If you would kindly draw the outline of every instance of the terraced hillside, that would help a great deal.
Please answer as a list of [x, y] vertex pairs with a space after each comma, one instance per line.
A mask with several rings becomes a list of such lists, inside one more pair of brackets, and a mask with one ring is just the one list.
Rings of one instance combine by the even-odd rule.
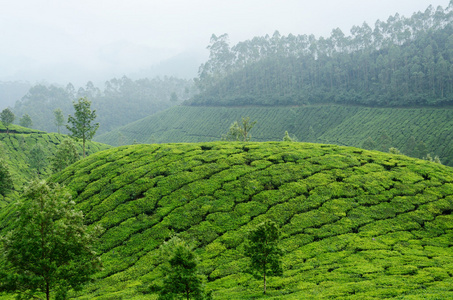
[[[389, 297], [404, 299], [445, 299], [453, 296], [453, 168], [409, 157], [334, 145], [277, 142], [257, 143], [231, 143], [213, 142], [194, 144], [164, 144], [125, 146], [96, 153], [53, 176], [52, 181], [63, 183], [70, 189], [79, 209], [83, 209], [88, 224], [101, 224], [105, 229], [100, 245], [105, 269], [96, 276], [96, 281], [74, 296], [78, 299], [157, 299], [156, 286], [162, 285], [162, 261], [159, 255], [159, 246], [175, 235], [192, 245], [199, 259], [199, 269], [206, 279], [206, 287], [213, 291], [214, 299], [256, 299], [262, 297], [261, 281], [246, 273], [247, 258], [243, 254], [245, 236], [250, 229], [267, 219], [274, 220], [281, 227], [284, 277], [271, 277], [268, 281], [268, 299], [275, 299], [378, 299]], [[7, 219], [2, 219], [2, 227], [7, 226]]]
[[[135, 142], [142, 143], [201, 142], [219, 140], [222, 134], [226, 133], [232, 122], [248, 116], [258, 122], [252, 131], [252, 140], [259, 141], [281, 141], [285, 131], [295, 135], [300, 141], [309, 142], [329, 143], [350, 146], [361, 147], [369, 137], [376, 142], [376, 150], [388, 151], [389, 147], [396, 147], [406, 154], [421, 158], [429, 153], [433, 156], [438, 155], [443, 164], [453, 166], [453, 110], [449, 108], [409, 108], [405, 109], [391, 108], [373, 108], [353, 106], [325, 105], [313, 105], [298, 107], [238, 107], [234, 108], [216, 107], [195, 107], [179, 106], [122, 127], [115, 131], [96, 137], [96, 141], [113, 145], [131, 144]], [[415, 147], [414, 142], [426, 146], [424, 153], [420, 154], [411, 153]], [[387, 142], [381, 144], [382, 136], [388, 136]]]
[[[41, 171], [42, 175], [46, 176], [50, 175], [49, 159], [56, 151], [60, 143], [69, 136], [55, 133], [48, 133], [41, 131], [30, 129], [15, 125], [11, 126], [9, 135], [6, 132], [2, 124], [0, 122], [0, 142], [1, 152], [0, 157], [4, 157], [8, 163], [10, 172], [13, 178], [16, 191], [20, 190], [23, 184], [36, 174], [36, 171], [30, 168], [30, 151], [35, 145], [40, 144], [43, 146], [44, 154], [44, 167]], [[91, 154], [98, 151], [110, 148], [109, 145], [92, 142], [87, 142], [87, 153]], [[82, 148], [81, 144], [76, 144], [80, 153], [82, 153]]]

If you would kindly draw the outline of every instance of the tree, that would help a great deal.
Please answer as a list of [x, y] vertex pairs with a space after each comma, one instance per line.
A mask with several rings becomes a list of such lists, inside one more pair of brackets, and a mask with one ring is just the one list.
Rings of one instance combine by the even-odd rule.
[[92, 103], [85, 98], [80, 98], [77, 102], [73, 102], [75, 113], [74, 117], [69, 115], [68, 119], [68, 123], [73, 125], [66, 125], [66, 127], [70, 132], [70, 136], [78, 140], [81, 139], [83, 146], [83, 159], [86, 155], [85, 146], [86, 140], [91, 140], [94, 135], [99, 127], [99, 123], [93, 123], [96, 117], [95, 109], [92, 111], [90, 107]]
[[389, 153], [396, 154], [402, 154], [399, 149], [398, 149], [395, 147], [390, 147], [389, 149]]
[[36, 169], [38, 175], [41, 174], [41, 170], [45, 167], [47, 163], [46, 160], [46, 155], [44, 149], [42, 145], [38, 143], [33, 146], [30, 150], [29, 155], [29, 160], [30, 166], [32, 169]]
[[46, 299], [50, 299], [51, 294], [55, 294], [61, 299], [65, 298], [66, 294], [69, 289], [79, 290], [101, 266], [101, 262], [94, 249], [94, 244], [101, 229], [95, 226], [90, 232], [85, 224], [82, 212], [75, 210], [70, 194], [59, 184], [50, 185], [41, 180], [34, 180], [26, 189], [17, 206], [17, 217], [13, 220], [12, 230], [1, 238], [2, 251], [0, 271], [0, 292], [16, 293], [27, 298], [41, 299], [43, 293]]
[[187, 299], [203, 299], [202, 279], [197, 274], [197, 265], [194, 253], [183, 243], [177, 241], [172, 243], [174, 246], [173, 253], [169, 261], [169, 268], [165, 270], [166, 274], [163, 287], [158, 298], [162, 300], [173, 299], [179, 296]]
[[27, 114], [24, 114], [20, 120], [19, 121], [20, 126], [24, 127], [31, 128], [33, 124], [31, 117]]
[[12, 111], [8, 108], [5, 108], [0, 114], [0, 119], [2, 123], [6, 128], [7, 130], [7, 134], [9, 134], [9, 126], [14, 122], [15, 116]]
[[253, 230], [249, 234], [247, 243], [245, 246], [245, 255], [250, 258], [250, 270], [253, 275], [258, 278], [262, 276], [264, 284], [263, 294], [266, 294], [266, 279], [268, 275], [281, 276], [283, 272], [281, 265], [281, 259], [282, 251], [278, 248], [279, 236], [279, 231], [276, 224], [273, 222], [268, 220], [260, 224]]
[[290, 137], [289, 133], [287, 132], [289, 131], [285, 131], [284, 138], [283, 136], [283, 141], [290, 142], [297, 142], [297, 138], [293, 136], [294, 137]]
[[222, 140], [229, 141], [248, 141], [252, 138], [250, 132], [256, 123], [256, 121], [251, 122], [249, 117], [246, 118], [242, 118], [242, 121], [240, 125], [236, 120], [234, 123], [232, 123], [226, 135], [222, 135]]
[[55, 126], [57, 126], [58, 133], [60, 133], [60, 127], [64, 125], [64, 117], [61, 109], [57, 108], [58, 109], [55, 109], [53, 113], [54, 113], [55, 120], [54, 121]]
[[55, 154], [51, 159], [51, 167], [54, 172], [60, 171], [79, 160], [79, 155], [77, 151], [76, 147], [73, 141], [69, 139], [65, 139], [59, 146]]
[[172, 92], [170, 99], [170, 101], [174, 103], [178, 102], [178, 97], [176, 93], [174, 92]]

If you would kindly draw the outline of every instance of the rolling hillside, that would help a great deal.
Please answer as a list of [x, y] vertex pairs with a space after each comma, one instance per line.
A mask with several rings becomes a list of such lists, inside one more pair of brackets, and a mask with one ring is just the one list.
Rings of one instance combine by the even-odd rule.
[[[268, 299], [378, 299], [396, 297], [400, 299], [444, 299], [453, 297], [453, 222], [451, 213], [453, 205], [453, 168], [404, 156], [333, 145], [276, 142], [258, 143], [233, 143], [213, 142], [196, 144], [162, 144], [125, 146], [96, 153], [53, 176], [50, 181], [63, 183], [69, 188], [79, 209], [83, 210], [89, 224], [101, 224], [105, 229], [99, 245], [105, 269], [96, 275], [96, 281], [74, 296], [78, 299], [157, 299], [156, 287], [162, 284], [162, 261], [159, 256], [159, 245], [176, 235], [192, 245], [199, 259], [199, 269], [206, 279], [206, 287], [213, 291], [214, 299], [256, 299], [262, 297], [261, 282], [245, 272], [247, 260], [243, 253], [244, 239], [247, 231], [266, 219], [274, 220], [281, 227], [284, 277], [271, 277], [268, 281]], [[8, 222], [7, 218], [0, 221], [3, 231]]]
[[[24, 183], [28, 182], [32, 176], [36, 175], [36, 170], [30, 169], [30, 151], [36, 144], [41, 144], [45, 153], [44, 162], [44, 167], [41, 171], [43, 177], [49, 176], [51, 172], [49, 165], [49, 159], [55, 152], [62, 141], [69, 136], [53, 133], [48, 133], [15, 125], [11, 125], [9, 134], [6, 133], [4, 126], [0, 123], [0, 151], [2, 151], [0, 157], [4, 157], [8, 164], [10, 172], [13, 178], [15, 191], [20, 191]], [[111, 146], [94, 142], [87, 142], [87, 154], [91, 154], [98, 151], [110, 148]], [[82, 145], [76, 143], [80, 154], [82, 152]], [[2, 199], [0, 199], [0, 208], [2, 205]]]
[[[433, 156], [438, 155], [443, 164], [453, 166], [453, 110], [449, 108], [371, 108], [356, 106], [324, 105], [312, 105], [296, 107], [238, 107], [234, 108], [218, 107], [199, 107], [179, 106], [132, 123], [106, 134], [95, 137], [96, 141], [112, 145], [119, 145], [139, 143], [200, 142], [220, 140], [221, 135], [226, 133], [231, 123], [244, 117], [248, 117], [258, 122], [251, 132], [253, 141], [281, 141], [286, 130], [297, 137], [299, 141], [308, 142], [330, 143], [349, 146], [362, 147], [363, 143], [369, 137], [375, 141], [377, 150], [388, 151], [389, 147], [396, 147], [406, 154], [422, 157], [429, 153]], [[410, 142], [425, 143], [426, 149], [420, 156], [411, 153], [415, 146]], [[381, 141], [383, 136], [388, 136], [390, 141], [385, 142]]]

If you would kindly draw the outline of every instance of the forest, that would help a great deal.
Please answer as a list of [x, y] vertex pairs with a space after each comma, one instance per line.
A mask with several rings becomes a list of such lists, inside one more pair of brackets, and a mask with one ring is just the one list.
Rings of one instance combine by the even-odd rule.
[[57, 132], [53, 110], [60, 109], [65, 117], [73, 111], [73, 101], [82, 97], [87, 97], [92, 103], [93, 107], [97, 112], [100, 125], [98, 133], [108, 132], [115, 128], [145, 117], [178, 104], [182, 101], [189, 98], [195, 93], [193, 85], [191, 80], [182, 79], [171, 77], [133, 80], [124, 76], [118, 79], [114, 78], [106, 81], [103, 89], [96, 87], [90, 80], [85, 86], [77, 89], [70, 83], [65, 87], [54, 85], [46, 85], [40, 84], [32, 86], [21, 100], [17, 101], [12, 110], [18, 119], [25, 114], [29, 115], [33, 123], [33, 128], [49, 132]]
[[400, 107], [417, 106], [440, 106], [453, 105], [453, 4], [446, 9], [429, 7], [425, 12], [414, 13], [409, 19], [396, 14], [388, 18], [386, 22], [378, 20], [372, 29], [366, 22], [361, 26], [352, 26], [349, 37], [338, 28], [333, 30], [329, 38], [301, 35], [281, 36], [277, 30], [272, 36], [257, 37], [238, 43], [230, 48], [227, 34], [211, 37], [209, 60], [200, 66], [199, 73], [196, 83], [201, 92], [185, 103], [192, 105], [236, 106], [241, 105], [300, 105], [322, 103], [334, 103], [355, 105]]

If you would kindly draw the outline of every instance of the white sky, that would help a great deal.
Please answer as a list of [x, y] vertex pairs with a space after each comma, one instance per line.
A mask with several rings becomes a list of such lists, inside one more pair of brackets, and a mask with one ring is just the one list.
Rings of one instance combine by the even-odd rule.
[[352, 25], [361, 25], [365, 20], [372, 28], [377, 19], [384, 20], [397, 12], [408, 17], [419, 10], [423, 11], [430, 5], [447, 7], [450, 0], [229, 0], [45, 0], [0, 0], [0, 81], [18, 80], [58, 82], [64, 84], [70, 81], [76, 84], [90, 80], [106, 80], [141, 70], [168, 58], [187, 51], [207, 54], [206, 47], [212, 34], [228, 33], [232, 44], [242, 40], [273, 33], [277, 29], [282, 34], [314, 34], [318, 36], [329, 36], [332, 29], [338, 27], [348, 34]]

